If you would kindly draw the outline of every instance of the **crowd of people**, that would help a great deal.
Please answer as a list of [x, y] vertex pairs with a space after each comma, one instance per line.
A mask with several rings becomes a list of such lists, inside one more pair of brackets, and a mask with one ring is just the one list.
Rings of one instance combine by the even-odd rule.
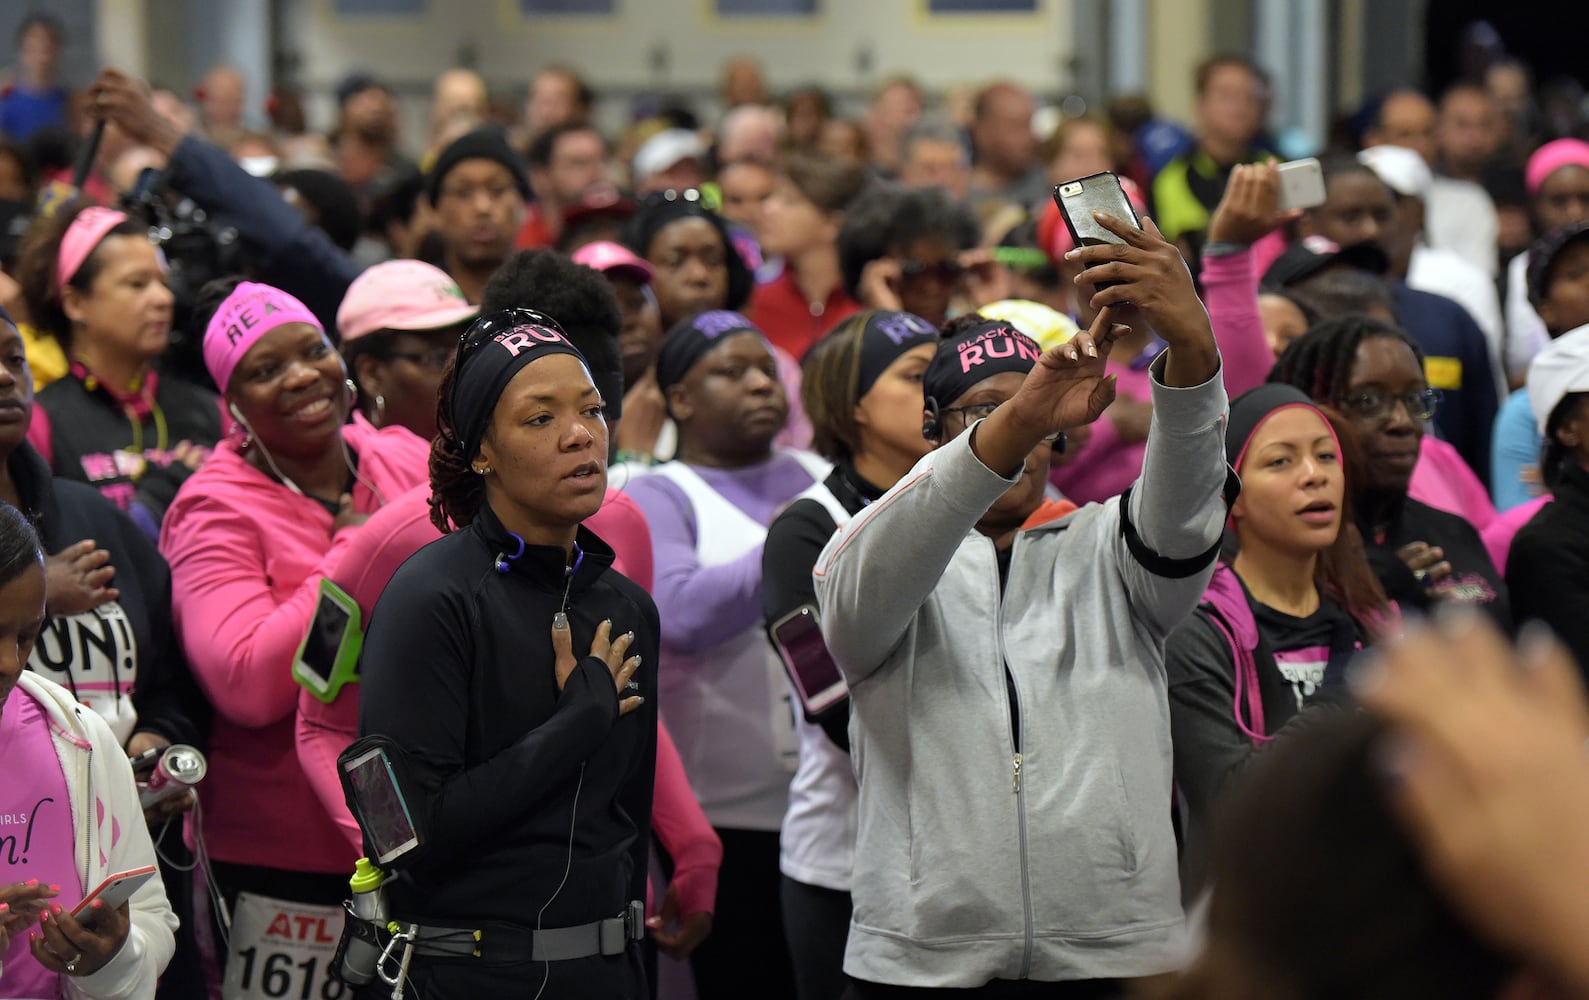
[[[245, 129], [241, 76], [216, 66], [189, 102], [110, 67], [75, 91], [57, 79], [60, 25], [41, 14], [23, 22], [14, 77], [0, 104], [0, 460], [0, 997], [847, 997], [1585, 997], [1589, 713], [1577, 664], [1589, 665], [1589, 168], [1589, 120], [1536, 113], [1525, 66], [1505, 56], [1432, 98], [1411, 87], [1376, 96], [1319, 152], [1322, 201], [1284, 209], [1263, 68], [1234, 55], [1198, 68], [1194, 123], [1164, 122], [1138, 97], [1049, 124], [1028, 88], [1006, 79], [942, 102], [909, 77], [890, 78], [855, 120], [817, 86], [774, 98], [752, 59], [727, 65], [720, 118], [663, 100], [615, 136], [593, 124], [594, 89], [571, 68], [540, 70], [520, 115], [468, 69], [438, 76], [424, 141], [404, 141], [393, 91], [362, 73], [339, 86], [335, 126], [311, 131], [293, 90], [272, 92], [270, 131]], [[1053, 186], [1109, 172], [1130, 204], [1087, 220], [1110, 238], [1079, 240]], [[385, 762], [407, 841], [393, 846], [352, 770], [371, 753]], [[101, 883], [147, 867], [130, 898], [95, 897]]]

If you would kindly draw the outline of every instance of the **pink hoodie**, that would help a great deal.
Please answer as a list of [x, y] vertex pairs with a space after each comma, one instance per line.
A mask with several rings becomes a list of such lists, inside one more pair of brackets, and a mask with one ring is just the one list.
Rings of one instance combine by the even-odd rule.
[[[303, 810], [313, 793], [293, 751], [298, 690], [290, 667], [314, 613], [320, 577], [337, 571], [345, 551], [362, 531], [344, 530], [332, 536], [333, 515], [314, 500], [298, 495], [258, 470], [240, 454], [234, 438], [219, 445], [211, 459], [182, 486], [164, 520], [159, 549], [171, 566], [174, 620], [196, 678], [216, 710], [208, 775], [199, 788], [210, 855], [225, 862], [308, 872], [348, 872], [357, 856], [323, 810]], [[357, 457], [360, 478], [352, 490], [355, 510], [372, 514], [383, 504], [370, 487], [389, 500], [427, 479], [428, 444], [404, 428], [375, 429], [358, 415], [342, 432]]]
[[[654, 831], [675, 861], [674, 886], [684, 914], [713, 909], [722, 846], [691, 792], [679, 755], [665, 729], [659, 726], [653, 812]], [[401, 564], [420, 548], [441, 536], [429, 519], [429, 484], [413, 488], [372, 516], [345, 549], [332, 579], [357, 601], [366, 624], [383, 589]], [[357, 736], [358, 688], [351, 688], [327, 705], [305, 691], [299, 691], [296, 742], [298, 760], [317, 798], [354, 852], [362, 853], [361, 832], [347, 808], [337, 769], [337, 757]], [[584, 523], [615, 550], [614, 568], [649, 591], [653, 581], [653, 560], [650, 533], [640, 508], [626, 494], [608, 489], [601, 509]]]
[[[1253, 251], [1249, 250], [1204, 260], [1202, 275], [1205, 302], [1222, 359], [1222, 374], [1228, 397], [1232, 399], [1264, 382], [1275, 361], [1258, 312]], [[1147, 442], [1124, 443], [1107, 413], [1092, 425], [1092, 433], [1073, 462], [1053, 470], [1050, 479], [1068, 499], [1079, 505], [1118, 495], [1139, 478]], [[1151, 377], [1146, 364], [1139, 367], [1110, 358], [1106, 369], [1118, 376], [1117, 395], [1144, 403], [1151, 399]]]

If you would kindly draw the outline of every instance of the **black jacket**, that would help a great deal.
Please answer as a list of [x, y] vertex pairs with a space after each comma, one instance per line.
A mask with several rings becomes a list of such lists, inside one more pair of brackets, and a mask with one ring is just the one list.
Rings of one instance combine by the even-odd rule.
[[1481, 480], [1488, 483], [1490, 468], [1490, 440], [1499, 403], [1485, 335], [1464, 307], [1447, 297], [1410, 288], [1400, 280], [1392, 282], [1395, 310], [1402, 326], [1422, 348], [1431, 374], [1460, 375], [1457, 384], [1436, 384], [1444, 398], [1433, 419], [1442, 437], [1453, 445]]
[[[1368, 560], [1390, 599], [1397, 602], [1402, 612], [1429, 612], [1437, 596], [1442, 602], [1479, 607], [1489, 613], [1497, 625], [1510, 634], [1513, 620], [1507, 585], [1493, 563], [1476, 529], [1460, 517], [1428, 506], [1409, 497], [1399, 498], [1389, 509], [1386, 530], [1378, 535], [1364, 511], [1365, 504], [1358, 504], [1358, 524], [1364, 539]], [[1396, 553], [1399, 548], [1417, 541], [1441, 548], [1452, 567], [1452, 576], [1427, 590]]]
[[112, 584], [120, 593], [113, 605], [80, 615], [50, 617], [36, 644], [29, 666], [79, 696], [79, 684], [96, 687], [91, 699], [115, 697], [116, 691], [99, 691], [97, 685], [127, 686], [138, 720], [132, 732], [152, 731], [175, 743], [207, 747], [211, 708], [197, 685], [174, 632], [171, 605], [171, 580], [168, 566], [151, 541], [133, 523], [93, 488], [70, 480], [54, 479], [39, 453], [24, 442], [6, 463], [25, 512], [34, 520], [46, 552], [52, 554], [87, 538], [108, 551], [116, 571]]
[[1553, 501], [1543, 506], [1515, 536], [1507, 560], [1506, 578], [1512, 594], [1517, 621], [1539, 620], [1552, 628], [1574, 654], [1581, 669], [1589, 673], [1589, 472], [1569, 463], [1555, 489]]
[[[407, 751], [429, 801], [419, 807], [429, 824], [426, 854], [392, 886], [389, 903], [396, 917], [476, 928], [481, 921], [559, 929], [619, 915], [628, 900], [644, 900], [655, 760], [659, 623], [655, 605], [643, 589], [611, 568], [612, 548], [586, 528], [576, 539], [584, 554], [569, 585], [562, 548], [531, 546], [502, 574], [494, 562], [518, 546], [487, 506], [472, 524], [422, 548], [401, 566], [383, 592], [371, 616], [361, 658], [360, 737], [376, 733], [394, 739]], [[621, 719], [611, 673], [603, 662], [587, 655], [596, 627], [610, 618], [614, 637], [632, 629], [641, 666], [635, 677], [646, 704]], [[595, 959], [551, 963], [547, 996], [620, 996], [634, 986], [611, 963]], [[551, 628], [554, 615], [564, 606], [564, 588], [575, 656], [583, 656], [560, 695], [555, 680]], [[538, 984], [546, 967], [537, 963], [523, 971]]]
[[314, 313], [329, 334], [336, 339], [336, 313], [344, 295], [359, 270], [322, 230], [308, 224], [301, 213], [285, 202], [272, 184], [247, 174], [224, 150], [190, 134], [174, 150], [167, 168], [166, 183], [204, 209], [219, 222], [236, 228], [245, 256], [245, 263], [262, 281], [296, 296]]
[[[171, 457], [171, 449], [184, 440], [211, 449], [222, 436], [221, 414], [214, 394], [176, 377], [156, 377], [154, 396], [157, 409], [141, 419], [134, 418], [107, 388], [74, 366], [73, 372], [43, 388], [37, 396], [34, 420], [39, 421], [38, 409], [43, 409], [48, 421], [50, 467], [56, 476], [90, 484], [130, 516], [149, 537], [156, 539], [164, 512], [192, 469]], [[128, 454], [136, 445], [137, 455]]]
[[[818, 557], [837, 527], [826, 506], [817, 500], [807, 498], [794, 501], [777, 517], [769, 528], [763, 550], [763, 574], [762, 585], [765, 620], [769, 625], [802, 606], [817, 604], [811, 575]], [[852, 516], [884, 493], [862, 479], [849, 462], [843, 461], [836, 465], [823, 484]], [[820, 723], [830, 739], [847, 753], [850, 749], [848, 736], [849, 704], [848, 699], [825, 714]]]

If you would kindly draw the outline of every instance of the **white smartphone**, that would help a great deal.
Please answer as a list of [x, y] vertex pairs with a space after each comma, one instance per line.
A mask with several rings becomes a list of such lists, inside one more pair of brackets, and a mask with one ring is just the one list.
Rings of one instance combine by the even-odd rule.
[[772, 641], [800, 698], [805, 716], [812, 721], [848, 697], [848, 688], [823, 639], [817, 609], [805, 604], [779, 619], [769, 630]]
[[1278, 165], [1279, 194], [1279, 208], [1283, 211], [1312, 208], [1323, 204], [1327, 198], [1321, 164], [1317, 158], [1309, 157], [1285, 162]]
[[93, 918], [94, 912], [90, 908], [97, 899], [107, 909], [117, 909], [126, 902], [145, 884], [155, 876], [157, 868], [150, 865], [110, 875], [71, 911], [73, 918], [85, 923]]
[[385, 748], [376, 747], [351, 759], [339, 761], [346, 778], [345, 788], [352, 787], [352, 804], [359, 824], [369, 838], [375, 864], [384, 867], [420, 845], [410, 809]]

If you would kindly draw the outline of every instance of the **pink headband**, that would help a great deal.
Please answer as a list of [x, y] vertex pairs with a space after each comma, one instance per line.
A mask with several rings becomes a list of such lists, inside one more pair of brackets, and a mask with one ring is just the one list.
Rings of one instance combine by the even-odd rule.
[[1309, 403], [1295, 402], [1281, 405], [1267, 413], [1257, 422], [1239, 450], [1233, 468], [1239, 473], [1249, 446], [1261, 428], [1276, 415], [1287, 410], [1300, 408], [1308, 410], [1318, 415], [1323, 422], [1334, 445], [1340, 461], [1344, 464], [1344, 458], [1341, 454], [1340, 442], [1333, 425], [1328, 417], [1318, 406]]
[[128, 220], [128, 215], [116, 210], [93, 205], [83, 210], [75, 217], [62, 238], [57, 257], [57, 290], [63, 293], [69, 282], [81, 268], [86, 260], [111, 229]]
[[1574, 165], [1589, 169], [1589, 143], [1574, 138], [1563, 138], [1545, 144], [1535, 151], [1527, 162], [1525, 170], [1525, 189], [1530, 196], [1537, 194], [1542, 184], [1549, 176], [1562, 167]]
[[248, 350], [270, 331], [288, 324], [304, 323], [313, 327], [324, 337], [324, 330], [317, 318], [302, 302], [287, 293], [268, 285], [242, 281], [222, 303], [207, 325], [203, 341], [203, 355], [206, 366], [219, 391], [226, 392], [233, 372]]

